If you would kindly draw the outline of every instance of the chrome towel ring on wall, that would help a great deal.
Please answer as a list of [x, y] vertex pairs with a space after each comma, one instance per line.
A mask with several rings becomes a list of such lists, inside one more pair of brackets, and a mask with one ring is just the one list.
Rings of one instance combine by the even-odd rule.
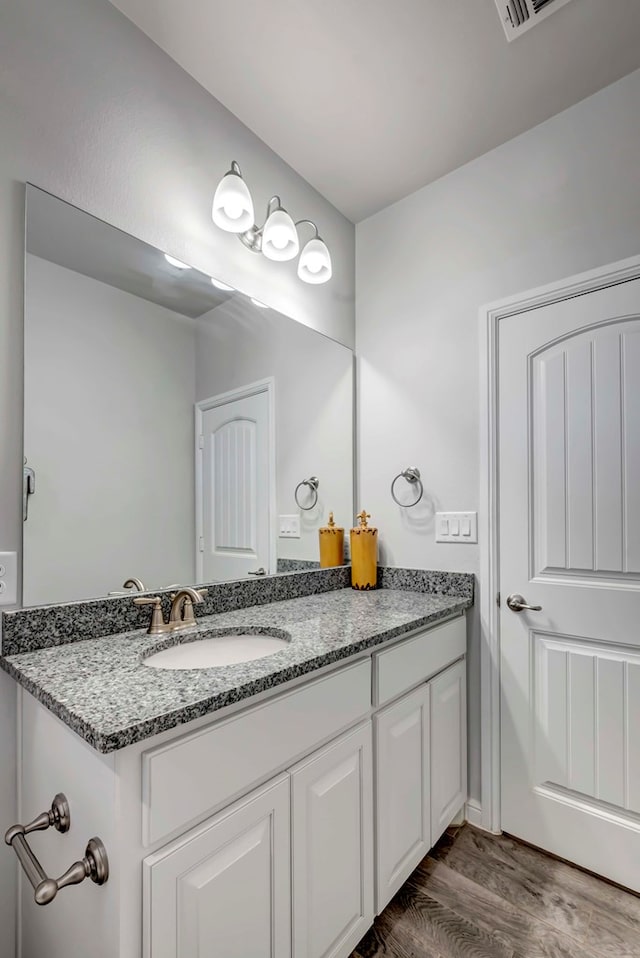
[[[421, 501], [424, 491], [419, 469], [416, 467], [409, 467], [397, 475], [391, 483], [391, 494], [394, 501], [402, 508], [411, 508], [415, 506]], [[395, 486], [397, 482], [401, 478], [405, 479], [410, 484], [416, 486], [418, 494], [414, 501], [407, 504], [400, 502], [395, 493]]]
[[[318, 501], [318, 495], [319, 479], [313, 476], [308, 479], [304, 480], [297, 485], [294, 493], [294, 497], [297, 505], [302, 511], [309, 511], [314, 508]], [[309, 505], [304, 506], [299, 502], [298, 493], [302, 486], [308, 486], [313, 497], [313, 502]]]

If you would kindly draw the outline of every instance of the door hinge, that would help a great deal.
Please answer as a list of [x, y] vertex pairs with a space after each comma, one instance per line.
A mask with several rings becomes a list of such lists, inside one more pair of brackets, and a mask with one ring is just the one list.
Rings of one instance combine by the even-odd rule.
[[496, 602], [498, 607], [500, 608], [501, 606], [501, 595], [499, 591], [496, 596]]
[[199, 537], [199, 550], [200, 552], [204, 552], [204, 539], [203, 537]]
[[204, 450], [204, 435], [199, 435], [198, 440], [198, 446], [200, 450]]

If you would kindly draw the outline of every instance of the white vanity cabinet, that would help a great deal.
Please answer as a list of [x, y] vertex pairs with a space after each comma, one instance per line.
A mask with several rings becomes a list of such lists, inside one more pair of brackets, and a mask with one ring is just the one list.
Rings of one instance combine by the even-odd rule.
[[376, 914], [380, 913], [430, 848], [431, 816], [430, 781], [429, 686], [423, 685], [373, 716], [376, 749]]
[[290, 856], [289, 778], [285, 775], [202, 825], [187, 836], [144, 861], [145, 908], [147, 931], [147, 953], [154, 958], [197, 958], [214, 953], [227, 958], [266, 958], [290, 956], [290, 913], [291, 903]]
[[466, 745], [467, 727], [466, 704], [466, 662], [461, 660], [449, 668], [430, 683], [431, 726], [431, 847], [436, 843], [467, 799], [467, 754]]
[[296, 958], [338, 958], [350, 954], [373, 921], [373, 801], [371, 723], [367, 722], [302, 762], [292, 770], [292, 819], [293, 951]]
[[31, 819], [60, 790], [68, 795], [73, 820], [70, 836], [44, 834], [33, 839], [47, 867], [58, 875], [77, 857], [80, 843], [94, 833], [103, 839], [110, 859], [110, 880], [100, 888], [89, 883], [63, 890], [53, 904], [39, 909], [25, 883], [22, 906], [22, 958], [63, 958], [71, 954], [91, 954], [96, 958], [316, 958], [347, 958], [380, 912], [466, 801], [465, 616], [460, 615], [296, 680], [290, 684], [103, 756], [26, 693], [21, 691], [22, 726], [21, 785], [25, 821]]
[[[464, 655], [466, 648], [465, 618], [457, 618], [374, 655], [374, 692], [379, 702], [395, 701], [373, 715], [376, 771], [376, 914], [380, 913], [466, 802], [466, 669]], [[429, 682], [428, 678], [454, 659], [459, 659]]]
[[146, 859], [143, 864], [145, 925], [143, 930], [146, 958], [200, 958], [212, 951], [227, 958], [290, 958], [292, 937], [296, 958], [336, 958], [350, 953], [373, 921], [373, 805], [371, 725], [368, 721], [297, 764], [293, 768]]

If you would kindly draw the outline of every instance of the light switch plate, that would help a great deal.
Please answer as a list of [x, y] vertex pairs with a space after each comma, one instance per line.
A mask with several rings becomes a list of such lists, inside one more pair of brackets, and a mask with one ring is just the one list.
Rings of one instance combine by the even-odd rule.
[[478, 539], [477, 530], [477, 512], [438, 512], [435, 517], [436, 527], [436, 542], [471, 543], [477, 543]]
[[17, 602], [17, 552], [0, 552], [0, 605], [15, 605]]
[[301, 538], [300, 523], [300, 519], [299, 515], [281, 515], [279, 518], [279, 538]]

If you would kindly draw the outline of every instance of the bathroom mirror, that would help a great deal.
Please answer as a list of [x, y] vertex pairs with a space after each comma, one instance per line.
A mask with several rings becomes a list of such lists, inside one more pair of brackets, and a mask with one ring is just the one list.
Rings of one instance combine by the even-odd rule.
[[234, 579], [318, 567], [318, 531], [331, 509], [342, 526], [353, 520], [353, 354], [348, 348], [234, 290], [216, 288], [208, 275], [166, 258], [164, 253], [29, 184], [26, 215], [23, 606], [63, 602], [124, 592], [127, 579], [139, 579], [147, 591], [183, 584]]

